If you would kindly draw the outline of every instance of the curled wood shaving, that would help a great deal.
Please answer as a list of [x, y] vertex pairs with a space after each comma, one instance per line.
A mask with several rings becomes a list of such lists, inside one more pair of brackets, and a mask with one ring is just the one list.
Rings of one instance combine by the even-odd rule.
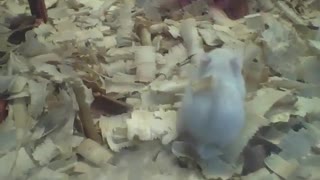
[[77, 153], [78, 153], [86, 159], [91, 162], [97, 165], [101, 166], [106, 164], [113, 155], [111, 152], [99, 144], [94, 141], [90, 139], [86, 139], [81, 142], [81, 143], [77, 148]]
[[46, 138], [44, 142], [38, 146], [37, 147], [32, 154], [33, 158], [38, 161], [40, 165], [45, 165], [47, 164], [54, 158], [59, 154], [59, 151], [57, 147], [50, 138]]
[[167, 24], [165, 23], [157, 23], [159, 24], [154, 24], [150, 26], [150, 33], [153, 34], [161, 34], [159, 33], [167, 32], [169, 29]]
[[107, 142], [111, 150], [117, 152], [124, 148], [129, 147], [133, 145], [133, 143], [127, 139], [127, 128], [125, 120], [126, 117], [127, 119], [127, 115], [118, 115], [120, 116], [106, 117], [100, 117], [99, 120], [99, 125], [101, 129], [101, 133], [103, 137]]
[[110, 76], [112, 76], [116, 74], [117, 73], [125, 73], [129, 71], [129, 66], [127, 62], [123, 60], [118, 60], [120, 61], [116, 61], [112, 63], [106, 64], [101, 64], [102, 68], [104, 69], [106, 74]]
[[102, 143], [102, 140], [100, 136], [97, 132], [94, 126], [90, 111], [90, 107], [85, 98], [82, 97], [86, 97], [85, 92], [85, 87], [83, 84], [79, 84], [76, 82], [77, 83], [73, 85], [73, 89], [76, 97], [77, 102], [79, 105], [79, 117], [83, 125], [84, 131], [86, 136], [94, 140], [99, 143]]
[[153, 46], [141, 46], [136, 48], [135, 55], [136, 75], [136, 80], [140, 82], [148, 82], [152, 81], [155, 77], [156, 71], [156, 54]]
[[117, 30], [117, 38], [116, 36], [118, 46], [120, 47], [128, 45], [132, 44], [131, 43], [131, 34], [133, 29], [134, 23], [131, 18], [131, 12], [132, 8], [133, 8], [131, 3], [127, 2], [125, 2], [119, 10], [119, 15], [118, 20], [119, 26]]
[[181, 44], [179, 44], [169, 49], [169, 53], [166, 54], [163, 58], [165, 59], [166, 63], [165, 65], [160, 68], [158, 73], [167, 77], [168, 78], [170, 78], [173, 74], [177, 64], [182, 62], [187, 59], [187, 51], [185, 47]]
[[189, 18], [190, 19], [183, 20], [180, 27], [180, 33], [184, 41], [184, 43], [183, 43], [187, 50], [189, 56], [198, 54], [203, 53], [202, 45], [201, 40], [198, 34], [198, 32], [196, 28], [196, 23], [195, 19]]
[[258, 5], [261, 9], [262, 10], [266, 12], [271, 11], [274, 7], [275, 6], [273, 2], [271, 1], [273, 0], [257, 0]]
[[298, 16], [295, 12], [286, 5], [285, 2], [281, 1], [277, 1], [276, 4], [282, 11], [293, 23], [298, 24], [306, 24], [302, 18]]
[[25, 148], [21, 148], [18, 153], [17, 156], [16, 166], [14, 168], [12, 172], [13, 175], [17, 178], [22, 176], [26, 173], [33, 168], [37, 167], [36, 166], [33, 161], [29, 155], [26, 151]]
[[140, 24], [138, 25], [137, 26], [137, 33], [140, 39], [141, 43], [141, 45], [146, 46], [150, 46], [152, 45], [151, 38], [151, 34], [147, 27], [144, 26], [146, 25]]
[[289, 178], [291, 174], [292, 174], [296, 171], [299, 166], [298, 162], [294, 160], [288, 161], [287, 161], [279, 156], [275, 154], [270, 155], [265, 161], [267, 167], [271, 169], [271, 170], [281, 177], [285, 179]]
[[[136, 110], [132, 112], [131, 117], [130, 119], [127, 119], [128, 134], [128, 138], [131, 140], [134, 136], [138, 136], [139, 138], [140, 139], [145, 141], [148, 140], [161, 139], [163, 144], [167, 144], [175, 138], [176, 134], [175, 130], [176, 112], [174, 111], [161, 111], [163, 110], [152, 112], [141, 110]], [[160, 121], [158, 120], [161, 119]]]

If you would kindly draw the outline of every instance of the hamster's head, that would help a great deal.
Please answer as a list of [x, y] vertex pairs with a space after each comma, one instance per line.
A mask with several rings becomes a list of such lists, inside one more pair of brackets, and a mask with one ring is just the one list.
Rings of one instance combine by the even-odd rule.
[[236, 54], [233, 50], [226, 48], [219, 48], [211, 51], [207, 53], [204, 53], [199, 60], [199, 70], [200, 74], [204, 75], [211, 74], [227, 75], [229, 73], [235, 73], [233, 74], [241, 73], [242, 67], [242, 60], [240, 56]]

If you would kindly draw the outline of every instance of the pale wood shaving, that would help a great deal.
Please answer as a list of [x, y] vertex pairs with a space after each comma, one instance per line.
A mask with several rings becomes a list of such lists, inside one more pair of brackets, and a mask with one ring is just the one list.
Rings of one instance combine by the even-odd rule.
[[[320, 37], [320, 3], [316, 0], [285, 0], [281, 1], [263, 0], [249, 0], [249, 14], [237, 20], [231, 20], [220, 9], [209, 7], [206, 0], [193, 1], [182, 8], [176, 0], [45, 0], [50, 20], [26, 32], [24, 41], [20, 44], [12, 44], [9, 40], [16, 37], [14, 34], [25, 28], [23, 23], [15, 30], [10, 29], [9, 25], [16, 15], [23, 13], [30, 14], [27, 1], [2, 0], [0, 6], [0, 117], [7, 113], [0, 121], [0, 179], [84, 179], [176, 179], [199, 180], [211, 178], [232, 179], [296, 179], [300, 178], [319, 179], [317, 149], [320, 139], [319, 107], [320, 101], [319, 71]], [[176, 157], [189, 157], [183, 146], [168, 152], [170, 144], [177, 138], [176, 122], [185, 88], [190, 85], [197, 91], [215, 87], [214, 77], [209, 77], [197, 82], [192, 81], [197, 70], [198, 61], [202, 54], [218, 47], [228, 47], [242, 57], [243, 74], [246, 79], [247, 92], [246, 103], [246, 122], [245, 127], [235, 142], [221, 151], [222, 156], [211, 162], [197, 161], [201, 168], [201, 172], [195, 168], [181, 169], [176, 162]], [[261, 169], [243, 177], [239, 175], [244, 164], [240, 160], [245, 146], [258, 139], [283, 150], [264, 159], [265, 163]], [[118, 115], [91, 113], [95, 99], [99, 93], [118, 102], [123, 101], [133, 106], [131, 111]], [[104, 142], [100, 144], [88, 138], [76, 124], [83, 108], [79, 103], [85, 104], [88, 119], [93, 119], [91, 129], [97, 134], [101, 133]], [[84, 92], [77, 96], [73, 88], [77, 83]], [[101, 105], [101, 110], [113, 108], [113, 104], [106, 103]], [[81, 81], [85, 80], [89, 85], [85, 86]], [[8, 103], [3, 109], [2, 102]]]

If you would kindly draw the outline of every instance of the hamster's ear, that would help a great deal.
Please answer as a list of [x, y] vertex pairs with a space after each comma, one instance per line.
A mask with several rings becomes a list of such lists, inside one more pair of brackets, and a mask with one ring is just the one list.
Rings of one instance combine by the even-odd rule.
[[200, 57], [199, 61], [201, 62], [199, 63], [201, 66], [205, 66], [209, 65], [209, 64], [211, 60], [208, 54], [207, 53], [203, 53]]

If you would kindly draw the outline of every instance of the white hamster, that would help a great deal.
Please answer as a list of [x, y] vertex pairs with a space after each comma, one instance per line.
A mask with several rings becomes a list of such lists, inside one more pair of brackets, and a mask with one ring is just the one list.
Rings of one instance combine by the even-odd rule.
[[211, 76], [212, 83], [210, 83], [210, 87], [200, 91], [195, 91], [191, 85], [186, 88], [181, 107], [179, 111], [177, 130], [178, 134], [186, 135], [187, 139], [194, 147], [198, 156], [202, 158], [209, 158], [213, 152], [212, 151], [211, 147], [218, 148], [220, 149], [233, 142], [240, 134], [245, 122], [244, 100], [246, 92], [244, 79], [242, 75], [242, 58], [230, 49], [224, 48], [220, 48], [204, 54], [200, 60], [198, 69], [193, 80], [198, 81], [204, 78]]

